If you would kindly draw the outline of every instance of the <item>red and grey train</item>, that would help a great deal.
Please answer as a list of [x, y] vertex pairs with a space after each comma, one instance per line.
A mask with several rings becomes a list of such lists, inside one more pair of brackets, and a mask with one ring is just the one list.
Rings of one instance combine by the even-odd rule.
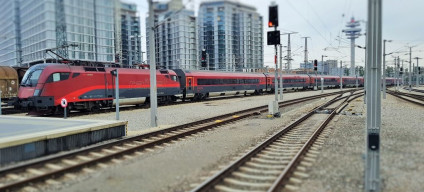
[[[95, 111], [101, 108], [114, 106], [115, 79], [111, 72], [114, 68], [79, 66], [73, 66], [62, 64], [39, 64], [28, 69], [24, 76], [20, 85], [17, 101], [13, 104], [17, 107], [27, 108], [31, 110], [55, 112], [59, 110], [61, 98], [67, 99], [70, 110], [86, 110]], [[157, 70], [157, 93], [159, 102], [170, 102], [181, 99], [201, 100], [207, 98], [226, 95], [240, 95], [257, 94], [274, 91], [274, 75], [265, 73], [246, 73], [201, 71], [194, 71], [176, 69], [172, 70]], [[149, 69], [135, 69], [119, 68], [119, 87], [120, 105], [140, 105], [149, 101], [150, 91]], [[321, 76], [324, 80], [325, 88], [340, 87], [340, 78], [336, 76], [283, 75], [284, 89], [309, 89], [313, 87], [317, 78], [319, 87], [321, 84]], [[343, 87], [352, 87], [356, 85], [356, 79], [352, 77], [343, 77]], [[394, 84], [394, 79], [387, 79], [388, 86]], [[363, 86], [363, 78], [358, 78], [359, 85]]]

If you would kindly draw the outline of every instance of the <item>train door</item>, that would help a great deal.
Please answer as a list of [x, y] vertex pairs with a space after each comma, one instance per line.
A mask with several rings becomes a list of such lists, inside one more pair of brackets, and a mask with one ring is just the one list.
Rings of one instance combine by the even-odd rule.
[[193, 92], [193, 77], [187, 77], [186, 84], [187, 89], [187, 93], [192, 92]]
[[110, 73], [105, 72], [104, 75], [105, 90], [105, 94], [106, 98], [114, 99], [115, 89], [115, 85], [114, 76]]
[[267, 77], [267, 89], [265, 90], [270, 91], [271, 91], [272, 87], [271, 78], [269, 77]]

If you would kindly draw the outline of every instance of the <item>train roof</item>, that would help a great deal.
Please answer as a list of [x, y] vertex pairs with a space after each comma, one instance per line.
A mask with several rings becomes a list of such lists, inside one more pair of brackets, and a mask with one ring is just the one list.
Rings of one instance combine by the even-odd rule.
[[252, 77], [264, 77], [264, 74], [262, 73], [257, 73], [239, 72], [231, 72], [213, 71], [198, 71], [182, 70], [185, 74], [194, 76], [203, 77], [243, 77], [249, 76]]
[[[109, 72], [118, 68], [121, 73], [130, 74], [132, 73], [137, 74], [144, 74], [149, 75], [150, 71], [149, 69], [144, 69], [124, 68], [104, 67], [84, 66], [74, 66], [65, 64], [55, 63], [47, 63], [45, 64], [41, 64], [35, 65], [30, 68], [46, 68], [46, 67], [50, 68], [54, 67], [56, 69], [67, 69], [72, 71], [73, 72], [81, 72], [79, 73], [88, 72]], [[160, 74], [170, 74], [175, 75], [175, 72], [171, 70], [166, 70], [160, 69], [162, 70], [157, 70], [159, 75]]]
[[18, 77], [18, 75], [15, 69], [11, 67], [7, 66], [0, 66], [0, 78], [4, 80], [5, 79], [17, 79]]

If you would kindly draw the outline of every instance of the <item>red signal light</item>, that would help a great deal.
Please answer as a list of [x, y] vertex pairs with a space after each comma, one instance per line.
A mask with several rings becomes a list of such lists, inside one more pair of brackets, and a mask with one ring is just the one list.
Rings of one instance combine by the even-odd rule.
[[273, 25], [272, 21], [271, 23], [270, 21], [268, 24], [269, 27], [272, 27]]

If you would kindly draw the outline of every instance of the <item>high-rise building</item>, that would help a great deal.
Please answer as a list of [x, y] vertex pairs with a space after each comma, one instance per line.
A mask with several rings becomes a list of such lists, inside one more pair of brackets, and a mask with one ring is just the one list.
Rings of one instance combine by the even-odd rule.
[[[155, 21], [155, 60], [156, 64], [159, 68], [172, 69], [198, 69], [197, 46], [197, 42], [196, 19], [193, 11], [185, 9], [182, 3], [182, 0], [172, 0], [168, 2], [154, 3]], [[147, 57], [147, 63], [150, 63], [149, 26], [150, 28], [149, 19], [150, 15], [146, 20], [146, 27]]]
[[327, 60], [326, 63], [328, 67], [328, 72], [329, 70], [328, 74], [330, 75], [334, 75], [336, 76], [340, 75], [340, 69], [338, 65], [338, 61], [336, 60]]
[[141, 47], [140, 23], [140, 18], [137, 13], [137, 9], [136, 4], [132, 3], [127, 3], [121, 2], [121, 20], [122, 54], [122, 61], [123, 65], [131, 66], [135, 64], [139, 64], [143, 62]]
[[[83, 60], [105, 62], [114, 62], [114, 30], [113, 26], [114, 22], [113, 0], [86, 0], [82, 1], [66, 0], [21, 0], [20, 11], [21, 9], [21, 25], [23, 57], [23, 63], [29, 63], [36, 62], [52, 56], [44, 54], [44, 49], [55, 48], [59, 48], [57, 52], [64, 57], [75, 60]], [[69, 44], [74, 44], [78, 46], [66, 48]]]
[[[121, 62], [120, 59], [116, 60], [116, 55], [122, 55], [122, 44], [115, 46], [117, 40], [121, 39], [121, 17], [120, 13], [127, 14], [125, 11], [127, 7], [121, 7], [120, 0], [8, 0], [0, 4], [0, 24], [2, 24], [0, 28], [1, 33], [0, 40], [0, 65], [30, 65], [42, 62], [46, 60], [54, 60], [59, 58], [55, 55], [45, 51], [51, 49], [60, 56], [67, 59], [94, 62], [108, 63]], [[134, 32], [135, 36], [139, 36], [139, 23], [135, 24], [135, 18], [131, 18], [129, 28], [131, 32]], [[133, 39], [134, 44], [130, 44], [131, 49], [134, 45], [134, 55], [141, 54], [140, 49], [136, 49], [137, 44], [142, 44], [138, 39]], [[139, 61], [141, 57], [134, 56], [134, 60]], [[120, 26], [118, 31], [116, 26]]]
[[254, 71], [258, 69], [262, 69], [264, 65], [263, 60], [263, 17], [257, 13], [256, 8], [251, 6], [231, 1], [218, 0], [203, 2], [200, 4], [198, 20], [199, 30], [199, 52], [205, 48], [209, 59], [209, 65], [211, 70], [238, 71]]
[[2, 1], [0, 5], [0, 65], [11, 66], [16, 66], [20, 65], [22, 57], [21, 56], [21, 50], [20, 20], [19, 16], [20, 16], [19, 4], [19, 0], [8, 0], [6, 1]]

